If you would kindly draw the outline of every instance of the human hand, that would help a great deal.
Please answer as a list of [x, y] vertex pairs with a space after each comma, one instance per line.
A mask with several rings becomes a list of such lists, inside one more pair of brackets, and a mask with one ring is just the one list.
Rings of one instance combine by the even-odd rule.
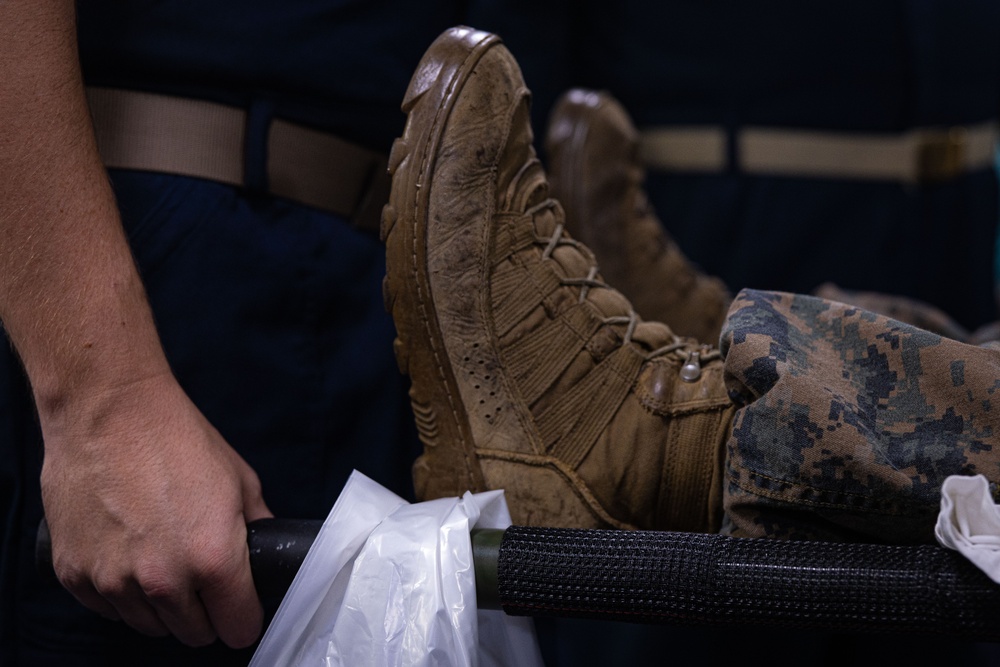
[[263, 501], [258, 476], [212, 427], [171, 376], [160, 375], [115, 388], [60, 408], [60, 419], [41, 418], [46, 451], [42, 474], [42, 496], [52, 538], [53, 565], [61, 583], [84, 605], [106, 617], [121, 620], [145, 634], [157, 636], [172, 634], [185, 644], [199, 647], [219, 638], [234, 649], [252, 644], [259, 635], [264, 617], [250, 574], [245, 524], [272, 515]]

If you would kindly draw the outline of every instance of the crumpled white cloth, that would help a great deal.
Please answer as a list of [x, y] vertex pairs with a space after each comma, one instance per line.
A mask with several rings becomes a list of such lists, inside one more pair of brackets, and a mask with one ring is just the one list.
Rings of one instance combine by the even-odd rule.
[[939, 544], [958, 551], [994, 581], [1000, 584], [1000, 508], [994, 503], [990, 492], [988, 480], [983, 475], [971, 476], [949, 476], [942, 485], [941, 508], [935, 530]]
[[501, 611], [477, 610], [470, 528], [506, 528], [512, 523], [501, 490], [410, 504], [355, 470], [332, 509], [252, 659], [250, 667], [420, 666], [449, 667], [539, 667], [543, 664], [530, 618], [505, 616]]

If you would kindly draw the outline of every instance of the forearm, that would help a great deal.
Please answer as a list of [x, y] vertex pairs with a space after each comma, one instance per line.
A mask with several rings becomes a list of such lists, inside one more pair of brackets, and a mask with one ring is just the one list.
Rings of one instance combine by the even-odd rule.
[[112, 193], [98, 155], [88, 115], [76, 51], [73, 2], [64, 0], [9, 0], [0, 4], [0, 139], [0, 289], [0, 319], [23, 360], [43, 418], [59, 422], [67, 406], [95, 400], [107, 392], [148, 376], [168, 372], [141, 284], [121, 227]]
[[[246, 521], [269, 515], [255, 474], [197, 409], [171, 376], [97, 150], [86, 104], [77, 56], [73, 0], [0, 0], [0, 319], [21, 356], [35, 393], [46, 448], [41, 480], [43, 503], [52, 532], [54, 565], [61, 581], [83, 604], [110, 618], [120, 618], [148, 635], [172, 633], [188, 645], [204, 645], [219, 637], [231, 646], [248, 646], [259, 635], [263, 614], [254, 591], [246, 551]], [[187, 535], [176, 547], [166, 547], [165, 535]]]

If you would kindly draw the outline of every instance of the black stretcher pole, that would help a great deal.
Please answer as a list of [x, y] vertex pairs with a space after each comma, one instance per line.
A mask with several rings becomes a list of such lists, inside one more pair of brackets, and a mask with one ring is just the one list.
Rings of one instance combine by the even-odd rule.
[[[572, 617], [633, 622], [709, 626], [745, 626], [873, 634], [921, 634], [981, 641], [1000, 641], [1000, 588], [958, 553], [935, 546], [900, 546], [730, 538], [717, 535], [665, 532], [553, 529], [513, 526], [504, 531], [473, 531], [472, 537], [479, 607], [500, 608], [513, 615]], [[285, 593], [323, 522], [265, 519], [248, 525], [248, 544], [255, 583], [262, 598], [275, 600]], [[37, 560], [43, 571], [52, 572], [47, 531], [43, 525], [39, 532]]]

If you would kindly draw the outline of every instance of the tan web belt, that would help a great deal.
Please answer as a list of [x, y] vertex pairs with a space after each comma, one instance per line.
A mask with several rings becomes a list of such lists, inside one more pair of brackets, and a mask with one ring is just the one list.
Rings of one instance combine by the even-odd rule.
[[[90, 87], [87, 92], [100, 153], [106, 167], [150, 171], [202, 178], [239, 187], [247, 187], [245, 154], [248, 114], [245, 110], [206, 101], [118, 89]], [[382, 205], [388, 200], [389, 186], [385, 156], [329, 134], [279, 119], [273, 119], [267, 129], [264, 192], [346, 217], [357, 227], [377, 232]]]
[[[736, 164], [732, 169], [746, 174], [897, 182], [907, 184], [924, 184], [945, 182], [966, 173], [986, 168], [993, 163], [998, 135], [996, 120], [974, 125], [917, 129], [898, 134], [854, 133], [758, 127], [745, 127], [735, 137]], [[731, 170], [728, 146], [729, 137], [726, 128], [707, 126], [646, 127], [641, 133], [640, 148], [642, 159], [649, 168], [667, 171], [722, 173]]]

